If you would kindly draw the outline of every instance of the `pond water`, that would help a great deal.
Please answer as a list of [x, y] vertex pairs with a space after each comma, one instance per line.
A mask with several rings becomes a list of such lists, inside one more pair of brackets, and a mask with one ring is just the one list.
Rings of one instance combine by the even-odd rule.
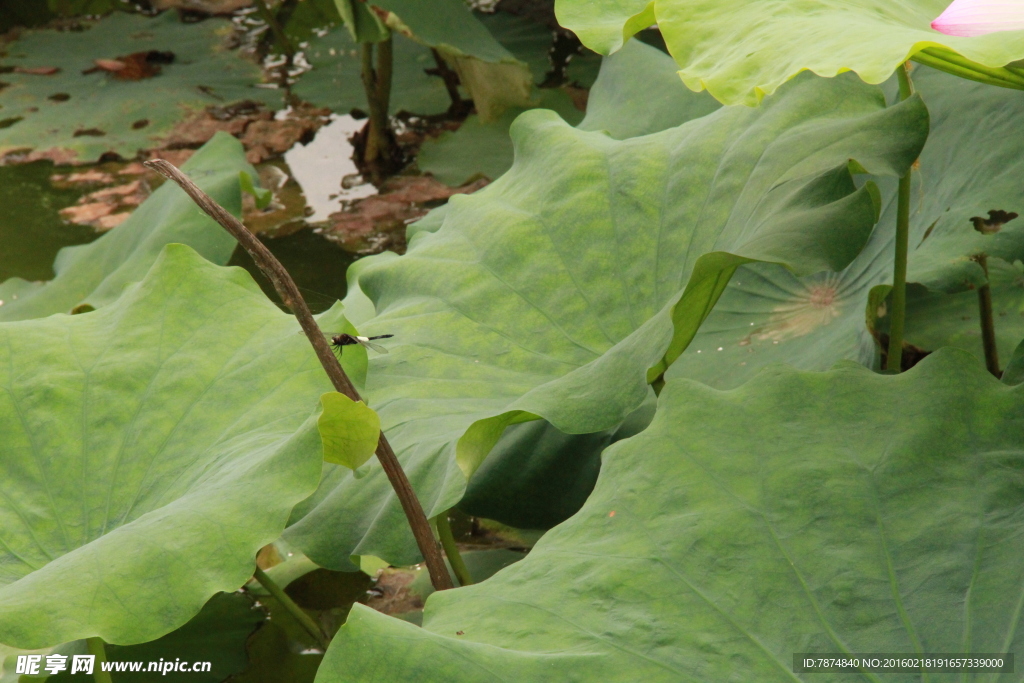
[[[67, 188], [55, 186], [50, 179], [53, 174], [85, 170], [89, 167], [56, 167], [51, 162], [42, 161], [29, 164], [0, 166], [0, 268], [0, 282], [14, 276], [30, 280], [48, 280], [54, 276], [53, 261], [61, 247], [87, 243], [101, 236], [92, 227], [66, 223], [59, 214], [60, 209], [74, 205], [77, 200], [93, 188]], [[326, 310], [346, 293], [345, 272], [355, 257], [314, 232], [307, 223], [281, 237], [263, 239], [266, 245], [292, 274], [314, 312]], [[246, 268], [273, 301], [280, 303], [271, 285], [243, 250], [238, 248], [228, 264]], [[345, 157], [345, 163], [334, 162], [344, 171], [351, 162]], [[327, 198], [317, 196], [322, 205]], [[341, 176], [336, 176], [339, 190]]]
[[0, 166], [0, 273], [0, 282], [16, 276], [29, 280], [48, 280], [54, 276], [52, 265], [59, 248], [90, 242], [99, 235], [90, 227], [66, 224], [58, 214], [59, 210], [75, 203], [87, 190], [57, 188], [50, 183], [50, 176], [58, 170], [48, 161], [15, 166]]

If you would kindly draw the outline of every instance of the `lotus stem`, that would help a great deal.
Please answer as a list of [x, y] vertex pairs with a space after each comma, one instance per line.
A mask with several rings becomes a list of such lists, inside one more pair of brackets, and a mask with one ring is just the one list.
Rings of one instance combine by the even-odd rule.
[[[177, 168], [162, 158], [145, 162], [145, 165], [178, 184], [202, 210], [232, 235], [246, 250], [274, 286], [282, 301], [293, 312], [336, 390], [356, 402], [362, 399], [333, 352], [289, 273], [271, 252], [236, 218], [205, 193]], [[435, 590], [444, 590], [454, 587], [427, 518], [405, 473], [385, 435], [380, 433], [376, 454], [399, 500], [428, 569]]]
[[474, 581], [458, 549], [450, 524], [448, 510], [434, 519], [440, 541], [461, 587], [472, 585]]
[[262, 19], [266, 22], [284, 50], [288, 60], [290, 66], [295, 54], [295, 49], [273, 11], [269, 8], [264, 0], [255, 0], [255, 4]]
[[86, 639], [87, 648], [90, 654], [94, 655], [95, 659], [94, 663], [93, 676], [96, 683], [112, 683], [112, 678], [109, 672], [104, 670], [103, 666], [107, 661], [104, 641], [99, 637], [91, 637]]
[[325, 652], [328, 645], [328, 639], [322, 630], [305, 611], [294, 602], [281, 587], [276, 584], [264, 571], [257, 566], [254, 573], [254, 577], [278, 602], [282, 604], [285, 608], [314, 639]]
[[978, 287], [979, 315], [986, 366], [990, 373], [997, 378], [1001, 377], [994, 323], [991, 289], [986, 254], [981, 254], [973, 258], [980, 265], [984, 273], [986, 280], [985, 284]]
[[[892, 311], [886, 369], [900, 373], [902, 366], [902, 355], [906, 313], [906, 280], [909, 249], [909, 229], [912, 171], [912, 167], [899, 179], [892, 301]], [[901, 101], [913, 96], [914, 88], [905, 62], [897, 70]]]
[[362, 69], [362, 77], [369, 110], [369, 118], [362, 161], [374, 168], [378, 176], [381, 165], [386, 165], [393, 154], [390, 134], [389, 115], [393, 68], [393, 38], [389, 35], [387, 39], [376, 44], [376, 66], [374, 62], [374, 43], [367, 42], [361, 43]]
[[951, 52], [936, 53], [929, 50], [925, 50], [914, 54], [912, 60], [959, 77], [991, 85], [1013, 89], [1024, 90], [1024, 77], [1015, 70], [1004, 68], [998, 68], [984, 67]]

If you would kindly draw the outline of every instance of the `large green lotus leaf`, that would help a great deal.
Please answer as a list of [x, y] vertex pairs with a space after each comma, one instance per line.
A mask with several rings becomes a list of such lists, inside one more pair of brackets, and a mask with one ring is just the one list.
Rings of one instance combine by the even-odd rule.
[[[578, 32], [585, 45], [606, 55], [620, 46], [622, 39], [653, 23], [657, 23], [688, 87], [697, 91], [705, 89], [724, 104], [755, 104], [804, 69], [828, 77], [852, 70], [868, 83], [880, 83], [889, 78], [897, 67], [921, 51], [930, 48], [953, 53], [985, 67], [1000, 67], [1024, 58], [1024, 31], [1001, 32], [975, 37], [949, 37], [930, 28], [930, 24], [949, 4], [948, 0], [908, 0], [898, 3], [882, 0], [654, 0], [641, 15], [643, 21], [627, 20], [624, 13], [643, 3], [620, 0], [596, 3], [586, 0], [556, 0], [563, 25]], [[581, 28], [600, 27], [593, 32]]]
[[[215, 592], [237, 590], [251, 575], [256, 551], [279, 536], [294, 505], [315, 491], [321, 470], [320, 442], [315, 423], [317, 398], [331, 387], [296, 322], [270, 302], [243, 269], [214, 266], [185, 245], [168, 245], [143, 281], [129, 287], [118, 301], [88, 314], [0, 324], [0, 430], [4, 435], [0, 449], [0, 642], [17, 647], [40, 647], [95, 636], [121, 646], [153, 640], [185, 624]], [[323, 314], [322, 326], [338, 329], [344, 322], [337, 309]]]
[[556, 15], [560, 24], [574, 32], [584, 45], [601, 54], [609, 55], [621, 48], [626, 40], [640, 31], [656, 23], [655, 14], [655, 0], [556, 0], [555, 7]]
[[[7, 86], [0, 91], [0, 116], [13, 124], [0, 129], [0, 154], [17, 149], [32, 149], [37, 154], [67, 162], [90, 163], [109, 151], [131, 159], [141, 150], [159, 147], [175, 125], [208, 105], [222, 106], [240, 100], [253, 100], [279, 107], [281, 99], [280, 91], [254, 87], [261, 79], [260, 67], [224, 46], [233, 29], [229, 21], [213, 18], [198, 24], [183, 24], [172, 11], [153, 18], [119, 12], [94, 22], [86, 22], [84, 31], [29, 30], [8, 47], [3, 65], [25, 68], [55, 67], [61, 70], [52, 76], [13, 72], [3, 75]], [[174, 63], [161, 65], [161, 74], [140, 80], [119, 80], [102, 71], [84, 75], [96, 59], [109, 59], [150, 50], [174, 52]]]
[[[45, 284], [29, 283], [19, 278], [11, 278], [0, 285], [0, 321], [21, 320], [68, 312], [79, 306], [98, 308], [111, 302], [120, 296], [125, 286], [144, 277], [167, 243], [181, 243], [189, 245], [210, 261], [219, 264], [228, 263], [237, 242], [202, 211], [173, 184], [165, 184], [132, 213], [131, 217], [98, 239], [88, 244], [61, 249], [54, 263], [55, 278]], [[240, 171], [256, 174], [246, 160], [243, 145], [226, 133], [218, 133], [181, 167], [203, 190], [236, 216], [241, 214]]]
[[603, 130], [616, 139], [635, 137], [665, 130], [713, 112], [721, 105], [706, 93], [693, 93], [679, 83], [674, 62], [663, 52], [636, 39], [625, 45], [619, 52], [603, 59], [598, 77], [590, 91], [586, 116], [578, 127], [583, 130]]
[[[851, 78], [829, 79], [801, 78], [763, 109], [727, 108], [662, 133], [621, 141], [570, 127], [550, 110], [524, 112], [511, 128], [517, 159], [508, 173], [482, 191], [450, 200], [439, 230], [418, 232], [405, 255], [363, 269], [358, 284], [375, 304], [376, 316], [361, 326], [361, 333], [394, 334], [388, 355], [375, 358], [365, 391], [430, 517], [459, 502], [468, 480], [507, 426], [541, 417], [566, 434], [593, 433], [616, 427], [646, 399], [649, 383], [684, 349], [738, 264], [754, 260], [781, 262], [804, 274], [848, 263], [860, 250], [878, 216], [872, 187], [855, 188], [848, 166], [851, 158], [884, 175], [899, 175], [918, 155], [927, 132], [927, 113], [918, 98], [888, 109], [880, 90]], [[319, 504], [288, 530], [287, 538], [321, 566], [343, 568], [352, 555], [373, 555], [401, 565], [419, 559], [401, 510], [375, 462], [362, 478], [341, 474], [321, 488]]]
[[[694, 381], [670, 380], [661, 394], [655, 420], [646, 432], [606, 449], [597, 486], [579, 514], [544, 535], [525, 559], [476, 586], [434, 594], [427, 603], [422, 630], [358, 605], [330, 645], [317, 682], [401, 680], [436, 681], [499, 681], [513, 670], [517, 681], [849, 681], [850, 674], [794, 673], [793, 652], [1012, 652], [1024, 646], [1019, 604], [1024, 573], [1024, 419], [1024, 389], [1003, 386], [968, 354], [946, 349], [903, 376], [883, 376], [850, 364], [820, 374], [779, 367], [767, 370], [739, 389], [723, 393]], [[884, 675], [884, 680], [917, 681], [920, 673]], [[939, 681], [961, 680], [958, 674], [930, 678]]]
[[[368, 106], [361, 78], [361, 65], [360, 48], [345, 28], [338, 26], [322, 36], [311, 39], [304, 53], [313, 68], [301, 76], [293, 87], [293, 91], [297, 96], [318, 106], [327, 107], [335, 111], [346, 113], [355, 108], [366, 110]], [[428, 75], [424, 70], [436, 68], [436, 63], [429, 48], [403, 37], [396, 37], [394, 41], [394, 67], [392, 91], [390, 103], [392, 113], [403, 111], [426, 115], [446, 112], [451, 102], [442, 78]]]
[[[1024, 258], [1024, 220], [1009, 221], [996, 235], [982, 235], [974, 229], [971, 217], [986, 217], [989, 210], [1024, 212], [1024, 145], [1018, 132], [1024, 112], [1024, 97], [1015, 91], [977, 84], [921, 66], [912, 73], [931, 114], [931, 132], [914, 176], [908, 279], [937, 293], [909, 299], [906, 340], [933, 350], [938, 343], [952, 344], [975, 353], [981, 352], [975, 292], [957, 293], [985, 282], [983, 271], [970, 257], [981, 250], [1008, 263]], [[844, 271], [799, 278], [777, 266], [762, 264], [741, 266], [695, 340], [670, 371], [723, 389], [740, 385], [767, 364], [786, 363], [808, 370], [825, 370], [842, 358], [873, 364], [876, 346], [864, 322], [871, 289], [891, 282], [896, 214], [895, 183], [882, 183], [887, 200], [884, 214], [864, 251]], [[996, 305], [1002, 315], [997, 321], [1000, 349], [1007, 359], [1016, 342], [1018, 296], [1015, 277], [994, 260]], [[949, 300], [938, 293], [956, 295]]]
[[[476, 114], [470, 115], [457, 131], [444, 133], [423, 143], [417, 156], [417, 165], [423, 172], [430, 173], [442, 182], [452, 186], [458, 186], [482, 175], [492, 180], [500, 177], [512, 166], [514, 159], [514, 146], [509, 132], [513, 123], [525, 110], [521, 108], [512, 108], [505, 111], [497, 120], [485, 122]], [[574, 105], [570, 96], [560, 89], [545, 89], [540, 92], [539, 106], [557, 112], [563, 119], [571, 124], [578, 124], [584, 116]]]

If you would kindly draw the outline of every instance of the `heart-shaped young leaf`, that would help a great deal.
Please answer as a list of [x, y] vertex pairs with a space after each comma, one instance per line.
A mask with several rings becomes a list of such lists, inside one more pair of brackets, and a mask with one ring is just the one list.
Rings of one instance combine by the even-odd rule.
[[[564, 433], [592, 433], [616, 427], [646, 399], [649, 385], [687, 345], [737, 266], [753, 260], [780, 262], [803, 274], [848, 264], [862, 247], [878, 215], [873, 186], [856, 187], [848, 168], [851, 158], [882, 175], [900, 175], [918, 155], [927, 133], [927, 112], [918, 98], [887, 108], [880, 90], [851, 78], [827, 79], [801, 78], [763, 109], [727, 108], [662, 133], [622, 141], [571, 128], [551, 111], [525, 112], [512, 127], [517, 159], [509, 173], [477, 194], [452, 198], [437, 232], [419, 231], [405, 255], [365, 267], [358, 285], [373, 300], [378, 315], [361, 326], [363, 333], [395, 334], [388, 356], [377, 357], [365, 391], [430, 517], [458, 503], [471, 476], [508, 425], [542, 417]], [[351, 555], [373, 555], [401, 565], [418, 561], [417, 550], [381, 469], [372, 465], [369, 475], [358, 480], [343, 473], [324, 481], [317, 507], [289, 529], [287, 537], [320, 566], [347, 567]]]
[[[976, 354], [982, 354], [976, 293], [963, 291], [985, 283], [984, 272], [971, 256], [985, 252], [990, 258], [997, 314], [996, 327], [1001, 353], [1006, 359], [1018, 341], [1020, 277], [1007, 265], [1024, 257], [1024, 219], [1009, 220], [994, 234], [980, 234], [973, 219], [989, 221], [989, 213], [1024, 213], [1024, 142], [1018, 132], [1024, 113], [1024, 97], [1014, 91], [977, 84], [921, 66], [912, 74], [932, 116], [931, 132], [914, 175], [908, 279], [935, 293], [910, 296], [905, 340], [932, 351], [939, 344], [952, 344]], [[760, 264], [741, 267], [692, 344], [670, 371], [723, 389], [740, 385], [767, 364], [787, 363], [803, 369], [825, 370], [842, 358], [873, 364], [876, 346], [865, 322], [865, 315], [887, 327], [886, 308], [869, 304], [873, 288], [891, 283], [896, 204], [894, 183], [882, 183], [887, 206], [867, 247], [844, 271], [799, 278], [777, 266]]]
[[655, 421], [641, 434], [606, 449], [598, 485], [579, 514], [545, 534], [526, 558], [478, 585], [432, 595], [420, 629], [357, 605], [330, 646], [317, 682], [384, 680], [494, 682], [513, 670], [517, 680], [688, 681], [851, 681], [849, 674], [794, 673], [793, 653], [907, 652], [1006, 653], [1024, 648], [1020, 609], [1024, 564], [1024, 451], [1024, 388], [1003, 386], [966, 353], [945, 349], [902, 376], [882, 376], [851, 364], [821, 374], [774, 367], [735, 391], [719, 392], [694, 381], [670, 380], [661, 395]]
[[[65, 248], [60, 251], [54, 264], [55, 278], [44, 284], [28, 283], [18, 278], [11, 278], [0, 285], [0, 321], [22, 320], [69, 312], [80, 306], [87, 310], [104, 306], [119, 297], [127, 285], [144, 277], [165, 246], [170, 243], [186, 243], [207, 259], [218, 264], [227, 263], [236, 245], [235, 240], [203, 212], [172, 183], [159, 188], [124, 222], [90, 244]], [[241, 214], [240, 172], [256, 174], [246, 159], [242, 144], [226, 133], [218, 133], [181, 167], [203, 190], [236, 216]]]
[[[126, 645], [153, 640], [186, 623], [216, 591], [234, 591], [251, 576], [256, 550], [278, 537], [293, 506], [315, 490], [321, 471], [320, 445], [313, 415], [317, 399], [330, 385], [295, 321], [269, 302], [244, 269], [215, 267], [185, 245], [168, 245], [143, 281], [128, 288], [119, 300], [92, 313], [0, 324], [0, 480], [0, 643], [31, 649], [99, 635], [109, 643]], [[344, 321], [336, 310], [324, 314], [324, 329], [339, 329]]]
[[577, 32], [588, 47], [605, 54], [615, 51], [630, 34], [657, 22], [687, 86], [694, 90], [706, 89], [724, 104], [754, 104], [805, 69], [822, 76], [832, 76], [852, 70], [868, 83], [880, 83], [889, 78], [898, 66], [913, 57], [945, 65], [944, 69], [994, 73], [1000, 79], [1012, 79], [1011, 86], [1024, 90], [1024, 71], [1000, 69], [1024, 57], [1024, 30], [968, 38], [943, 35], [929, 25], [947, 6], [950, 0], [909, 0], [895, 4], [886, 0], [821, 0], [812, 6], [790, 0], [653, 0], [645, 5], [642, 0], [626, 1], [557, 0], [559, 15], [565, 26]]
[[317, 423], [323, 446], [323, 457], [326, 462], [341, 465], [353, 470], [361, 466], [375, 453], [380, 433], [380, 420], [376, 413], [361, 401], [354, 401], [346, 396], [337, 392], [329, 392], [321, 396], [322, 412]]
[[[5, 87], [0, 92], [0, 154], [23, 149], [32, 149], [34, 155], [61, 163], [88, 163], [110, 152], [132, 159], [140, 150], [158, 148], [181, 121], [208, 106], [222, 106], [245, 99], [275, 106], [281, 105], [281, 90], [253, 87], [262, 80], [260, 67], [224, 45], [232, 24], [224, 19], [210, 19], [199, 24], [182, 22], [174, 11], [153, 18], [120, 12], [96, 21], [77, 20], [78, 30], [37, 29], [27, 31], [6, 48], [3, 63], [15, 71], [4, 74]], [[113, 73], [94, 67], [94, 60], [105, 60], [124, 67]], [[57, 69], [43, 76], [31, 69]]]

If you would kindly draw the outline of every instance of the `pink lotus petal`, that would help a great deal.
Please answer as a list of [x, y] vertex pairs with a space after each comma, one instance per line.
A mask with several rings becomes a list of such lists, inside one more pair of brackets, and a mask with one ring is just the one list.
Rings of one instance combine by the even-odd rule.
[[1024, 0], [956, 0], [931, 24], [932, 28], [944, 34], [956, 36], [974, 36], [1003, 31], [1024, 30]]

